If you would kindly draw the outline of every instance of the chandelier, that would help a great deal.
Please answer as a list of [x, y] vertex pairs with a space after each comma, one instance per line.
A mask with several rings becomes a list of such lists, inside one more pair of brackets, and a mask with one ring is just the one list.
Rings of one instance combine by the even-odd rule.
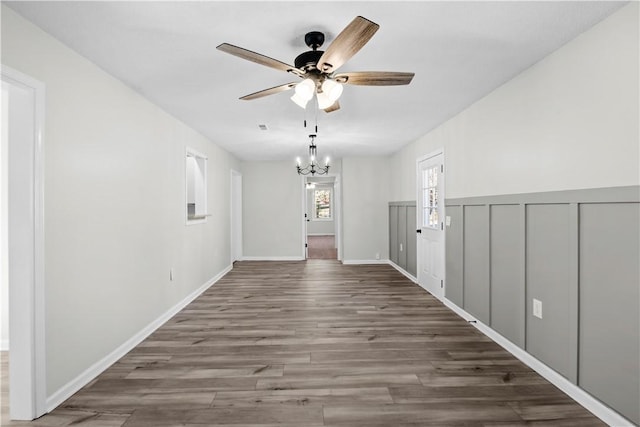
[[316, 163], [317, 153], [317, 148], [314, 141], [317, 135], [313, 134], [308, 136], [312, 139], [309, 148], [309, 165], [302, 167], [301, 164], [301, 159], [298, 157], [296, 160], [297, 164], [296, 168], [299, 175], [307, 175], [311, 174], [312, 176], [316, 174], [321, 175], [328, 174], [330, 166], [329, 165], [329, 156], [325, 160], [325, 166], [321, 167]]

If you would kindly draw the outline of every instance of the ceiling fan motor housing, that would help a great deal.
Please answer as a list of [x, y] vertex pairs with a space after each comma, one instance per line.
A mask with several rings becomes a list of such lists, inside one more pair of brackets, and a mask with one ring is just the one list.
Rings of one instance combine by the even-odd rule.
[[324, 43], [325, 37], [323, 33], [318, 31], [307, 32], [305, 36], [305, 44], [313, 50], [302, 53], [296, 57], [294, 64], [296, 68], [306, 71], [311, 71], [316, 69], [316, 65], [324, 52], [316, 50]]
[[322, 56], [324, 52], [316, 50], [312, 50], [303, 53], [296, 57], [294, 64], [296, 68], [307, 71], [314, 70], [319, 60]]
[[308, 32], [305, 36], [305, 44], [313, 50], [316, 50], [324, 43], [325, 37], [323, 33], [318, 31]]

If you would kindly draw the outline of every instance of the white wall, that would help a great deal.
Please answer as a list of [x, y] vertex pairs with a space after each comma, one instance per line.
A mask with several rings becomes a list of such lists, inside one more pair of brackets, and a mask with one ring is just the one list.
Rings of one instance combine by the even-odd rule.
[[415, 159], [440, 147], [445, 147], [446, 198], [633, 185], [639, 184], [639, 93], [638, 68], [639, 60], [638, 3], [634, 1], [439, 127], [391, 157], [391, 200], [416, 200]]
[[389, 163], [387, 157], [366, 157], [364, 158], [346, 158], [342, 159], [343, 197], [343, 258], [345, 262], [376, 260], [377, 256], [382, 260], [388, 259], [388, 239]]
[[243, 186], [243, 258], [274, 259], [303, 259], [304, 255], [302, 251], [303, 234], [302, 230], [303, 206], [303, 180], [296, 172], [294, 163], [290, 161], [280, 162], [242, 162]]
[[[45, 251], [47, 394], [51, 396], [96, 362], [103, 358], [193, 291], [229, 266], [229, 203], [230, 169], [240, 166], [232, 156], [63, 45], [2, 5], [2, 63], [46, 83], [45, 172]], [[185, 226], [185, 146], [194, 148], [208, 156], [209, 182], [208, 194], [211, 217], [205, 224]], [[171, 267], [174, 271], [174, 282], [168, 281]]]

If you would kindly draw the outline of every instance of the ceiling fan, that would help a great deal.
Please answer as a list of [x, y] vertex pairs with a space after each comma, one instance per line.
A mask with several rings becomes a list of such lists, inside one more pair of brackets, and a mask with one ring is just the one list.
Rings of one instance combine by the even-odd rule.
[[252, 51], [226, 43], [220, 44], [216, 49], [259, 64], [294, 74], [304, 80], [300, 83], [292, 82], [263, 90], [241, 97], [242, 100], [251, 100], [286, 91], [295, 88], [295, 93], [290, 99], [305, 109], [309, 100], [316, 96], [319, 108], [328, 113], [340, 109], [338, 100], [343, 91], [343, 84], [375, 86], [408, 85], [415, 73], [401, 72], [386, 72], [374, 71], [335, 73], [335, 71], [360, 50], [371, 38], [379, 28], [379, 25], [358, 15], [333, 41], [324, 52], [317, 49], [324, 43], [325, 38], [323, 32], [313, 31], [305, 34], [305, 43], [311, 50], [296, 56], [294, 66]]

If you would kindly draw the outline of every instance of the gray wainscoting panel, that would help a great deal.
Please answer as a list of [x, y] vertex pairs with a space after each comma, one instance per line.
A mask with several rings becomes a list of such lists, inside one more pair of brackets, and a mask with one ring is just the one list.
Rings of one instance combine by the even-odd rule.
[[[572, 360], [571, 355], [574, 353], [569, 344], [576, 341], [570, 326], [574, 323], [570, 317], [571, 289], [570, 278], [571, 274], [570, 209], [569, 204], [527, 205], [526, 215], [526, 350], [534, 356], [569, 379], [575, 382], [577, 373], [577, 360]], [[534, 317], [532, 311], [534, 298], [542, 302], [542, 318]]]
[[398, 265], [406, 270], [407, 260], [407, 222], [406, 218], [407, 206], [398, 206], [398, 241], [399, 245], [398, 254]]
[[446, 239], [446, 262], [445, 297], [460, 307], [464, 307], [463, 292], [463, 206], [446, 206], [446, 216], [451, 219], [447, 226], [445, 235]]
[[417, 239], [415, 231], [416, 229], [416, 201], [399, 201], [397, 202], [389, 202], [389, 259], [399, 267], [415, 277], [417, 270]]
[[475, 316], [479, 320], [488, 325], [490, 324], [490, 300], [489, 225], [489, 206], [464, 206], [464, 271], [463, 275], [464, 285], [464, 309]]
[[525, 252], [524, 243], [524, 205], [493, 205], [491, 209], [490, 227], [491, 235], [491, 257], [491, 327], [515, 344], [523, 349], [525, 345], [525, 284], [524, 261]]
[[417, 277], [417, 234], [415, 233], [416, 227], [416, 206], [407, 206], [406, 217], [407, 236], [406, 263], [406, 271], [415, 277]]
[[640, 209], [638, 203], [604, 203], [580, 205], [580, 328], [579, 351], [579, 385], [594, 396], [604, 401], [636, 424], [640, 424], [640, 384], [639, 380], [640, 374], [640, 315], [639, 311], [640, 291], [640, 276], [638, 264], [640, 257]]
[[509, 194], [446, 199], [447, 205], [472, 205], [495, 204], [539, 204], [554, 203], [558, 204], [571, 203], [597, 203], [640, 202], [640, 186], [634, 185], [635, 186], [610, 187], [555, 191], [549, 192], [531, 193]]
[[398, 264], [398, 250], [399, 246], [398, 241], [398, 206], [389, 206], [389, 252], [390, 260], [397, 264]]
[[[553, 369], [636, 424], [640, 425], [640, 362], [640, 186], [633, 186], [471, 197], [446, 200], [446, 214], [450, 221], [446, 228], [446, 268], [445, 297]], [[533, 298], [542, 301], [542, 319], [533, 316]]]

